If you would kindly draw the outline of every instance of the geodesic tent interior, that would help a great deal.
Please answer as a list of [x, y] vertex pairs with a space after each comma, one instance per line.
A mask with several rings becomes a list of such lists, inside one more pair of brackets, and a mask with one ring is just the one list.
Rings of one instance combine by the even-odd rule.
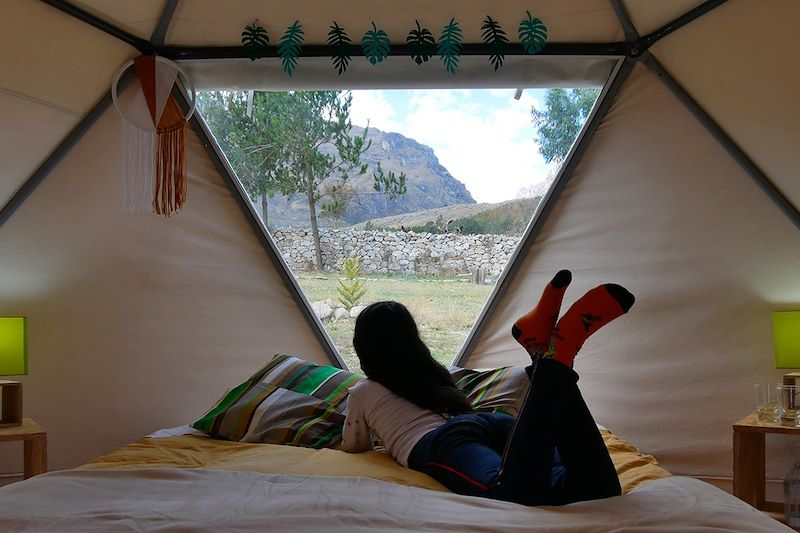
[[[314, 362], [341, 364], [335, 349], [308, 306], [201, 118], [193, 117], [187, 139], [189, 197], [181, 212], [169, 218], [126, 214], [119, 208], [122, 129], [108, 90], [119, 66], [138, 55], [154, 53], [179, 62], [199, 89], [284, 89], [410, 87], [524, 87], [605, 84], [600, 100], [462, 350], [457, 364], [477, 368], [522, 364], [524, 356], [509, 334], [511, 322], [534, 304], [544, 283], [560, 268], [571, 268], [575, 277], [566, 302], [601, 282], [622, 282], [638, 297], [635, 309], [625, 320], [587, 345], [578, 364], [582, 388], [597, 420], [638, 445], [675, 473], [728, 479], [731, 474], [731, 424], [752, 410], [752, 384], [778, 381], [784, 370], [774, 368], [771, 311], [797, 308], [800, 296], [796, 265], [800, 264], [800, 185], [796, 180], [799, 112], [793, 98], [800, 71], [793, 60], [800, 6], [792, 0], [753, 2], [742, 0], [600, 0], [481, 2], [351, 2], [346, 5], [309, 0], [287, 3], [150, 0], [137, 2], [8, 0], [0, 25], [5, 54], [0, 95], [2, 174], [0, 184], [0, 315], [29, 317], [29, 374], [23, 377], [25, 412], [48, 428], [52, 469], [71, 467], [158, 428], [183, 424], [274, 353], [294, 353]], [[397, 46], [383, 63], [374, 66], [355, 53], [349, 71], [340, 77], [330, 66], [326, 37], [331, 20], [360, 31], [376, 21], [399, 43], [416, 19], [439, 29], [454, 17], [463, 22], [465, 55], [455, 76], [432, 64], [419, 69]], [[239, 42], [241, 29], [258, 17], [276, 32], [301, 19], [308, 49], [290, 78], [274, 56], [250, 62]], [[512, 45], [503, 69], [492, 69], [480, 37], [480, 22], [487, 14], [512, 29], [528, 10], [547, 23], [547, 45], [534, 57]], [[781, 478], [796, 448], [784, 444], [767, 477]], [[2, 471], [20, 469], [8, 458]]]

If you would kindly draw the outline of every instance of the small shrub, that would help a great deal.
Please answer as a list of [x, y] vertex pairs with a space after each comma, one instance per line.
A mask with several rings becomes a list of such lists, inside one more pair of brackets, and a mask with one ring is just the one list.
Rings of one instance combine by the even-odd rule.
[[358, 278], [361, 273], [359, 257], [345, 258], [339, 271], [345, 279], [339, 279], [337, 289], [339, 295], [338, 300], [349, 310], [358, 304], [360, 300], [366, 292], [366, 280]]

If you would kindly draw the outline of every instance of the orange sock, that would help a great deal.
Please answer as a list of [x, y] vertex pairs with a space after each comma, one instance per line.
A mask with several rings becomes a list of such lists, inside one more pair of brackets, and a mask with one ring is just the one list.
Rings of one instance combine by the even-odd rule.
[[534, 359], [541, 356], [547, 350], [552, 332], [557, 320], [564, 293], [572, 278], [570, 271], [561, 269], [554, 277], [550, 283], [546, 286], [538, 303], [533, 309], [516, 321], [512, 327], [512, 335], [528, 352]]
[[545, 355], [554, 359], [569, 367], [573, 365], [574, 358], [588, 337], [605, 325], [628, 311], [635, 301], [634, 296], [622, 286], [614, 284], [605, 284], [591, 290], [573, 304], [558, 322], [552, 334], [551, 347]]

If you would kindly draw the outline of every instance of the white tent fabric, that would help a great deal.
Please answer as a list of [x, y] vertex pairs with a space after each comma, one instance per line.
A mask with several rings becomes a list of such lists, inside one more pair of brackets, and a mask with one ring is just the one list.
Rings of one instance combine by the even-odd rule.
[[[196, 135], [189, 135], [189, 201], [180, 213], [167, 219], [149, 214], [125, 214], [119, 205], [122, 127], [116, 111], [110, 109], [0, 231], [0, 316], [22, 313], [29, 317], [29, 375], [23, 378], [25, 412], [48, 430], [50, 468], [78, 465], [161, 427], [169, 427], [198, 418], [226, 389], [242, 381], [276, 353], [291, 353], [326, 365], [330, 362], [226, 185]], [[7, 470], [18, 458], [4, 454]]]
[[[418, 66], [410, 60], [389, 62], [373, 66], [365, 61], [354, 61], [341, 77], [332, 69], [330, 58], [304, 58], [302, 67], [291, 77], [286, 76], [278, 60], [263, 60], [254, 64], [249, 59], [229, 60], [199, 60], [182, 62], [198, 88], [214, 90], [287, 90], [452, 88], [456, 78], [444, 69], [439, 61], [430, 61]], [[616, 65], [618, 58], [582, 56], [561, 57], [529, 56], [507, 57], [503, 67], [496, 75], [486, 77], [487, 61], [485, 57], [461, 57], [458, 68], [458, 87], [465, 88], [595, 87], [603, 85]]]
[[[122, 214], [118, 206], [121, 132], [118, 117], [109, 109], [6, 222], [2, 207], [104, 95], [118, 66], [140, 53], [127, 44], [48, 5], [32, 0], [5, 0], [0, 21], [0, 42], [5, 47], [0, 72], [0, 315], [30, 316], [30, 373], [25, 378], [25, 411], [49, 430], [51, 468], [70, 467], [157, 428], [185, 423], [277, 350], [325, 362], [327, 354], [240, 207], [197, 137], [191, 136], [189, 201], [183, 212], [169, 219]], [[578, 363], [584, 391], [599, 420], [680, 474], [731, 476], [731, 423], [751, 410], [752, 383], [776, 381], [783, 372], [773, 366], [769, 311], [800, 306], [800, 233], [652, 72], [638, 65], [590, 140], [586, 152], [520, 264], [520, 268], [480, 332], [466, 360], [470, 367], [517, 363], [521, 358], [507, 334], [513, 318], [532, 304], [548, 277], [560, 267], [573, 268], [576, 278], [568, 299], [605, 280], [628, 285], [639, 299], [632, 313], [588, 344]], [[800, 70], [795, 60], [800, 3], [793, 0], [730, 0], [655, 43], [649, 50], [795, 207], [800, 206], [797, 157], [800, 115], [795, 96]], [[273, 44], [285, 27], [302, 17], [308, 43], [322, 44], [332, 20], [349, 28], [367, 28], [373, 19], [400, 43], [416, 18], [439, 28], [454, 16], [464, 23], [465, 42], [480, 43], [479, 21], [489, 13], [510, 30], [529, 10], [547, 22], [550, 43], [615, 43], [626, 35], [609, 0], [405, 2], [399, 14], [397, 2], [360, 0], [346, 4], [308, 0], [287, 2], [180, 0], [165, 43], [183, 46], [237, 46], [241, 29], [259, 16], [269, 27]], [[84, 0], [74, 4], [140, 39], [148, 40], [157, 25], [164, 1], [116, 2]], [[704, 3], [699, 0], [623, 0], [633, 24], [643, 36]], [[184, 63], [202, 83], [222, 84], [228, 68], [242, 71], [241, 86], [254, 83], [248, 60]], [[797, 450], [787, 444], [768, 469], [769, 477], [780, 478]], [[484, 74], [468, 69], [453, 84], [490, 85], [493, 73], [488, 64]], [[570, 67], [563, 75], [587, 78], [589, 70]], [[0, 472], [19, 471], [19, 465], [4, 458]]]
[[729, 424], [752, 409], [752, 384], [776, 379], [772, 362], [770, 311], [800, 301], [796, 265], [800, 264], [800, 239], [794, 226], [778, 211], [720, 147], [644, 66], [637, 68], [618, 97], [528, 255], [522, 259], [521, 269], [501, 300], [468, 364], [488, 368], [519, 358], [520, 349], [508, 332], [516, 317], [534, 305], [550, 276], [562, 267], [572, 268], [574, 280], [565, 297], [565, 307], [600, 282], [618, 282], [629, 288], [638, 298], [632, 312], [609, 328], [600, 330], [586, 345], [575, 363], [589, 404], [600, 421], [658, 457], [678, 473], [714, 475], [731, 467]]
[[671, 74], [732, 138], [795, 206], [800, 206], [800, 182], [797, 178], [797, 148], [800, 143], [800, 112], [794, 88], [800, 84], [800, 67], [797, 61], [787, 60], [785, 54], [797, 49], [799, 42], [795, 22], [800, 16], [800, 3], [789, 0], [772, 0], [756, 5], [740, 0], [732, 0], [655, 44], [652, 51]]

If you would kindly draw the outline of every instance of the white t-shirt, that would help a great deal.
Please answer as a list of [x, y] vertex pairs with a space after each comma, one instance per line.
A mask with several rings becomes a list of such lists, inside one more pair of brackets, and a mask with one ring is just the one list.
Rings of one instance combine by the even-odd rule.
[[382, 385], [374, 381], [366, 380], [353, 387], [349, 394], [347, 414], [342, 437], [342, 450], [349, 452], [362, 452], [374, 448], [370, 430], [381, 438], [386, 449], [399, 464], [408, 467], [408, 457], [414, 446], [424, 435], [444, 424], [446, 420], [443, 416], [419, 407], [413, 403], [393, 393]]

